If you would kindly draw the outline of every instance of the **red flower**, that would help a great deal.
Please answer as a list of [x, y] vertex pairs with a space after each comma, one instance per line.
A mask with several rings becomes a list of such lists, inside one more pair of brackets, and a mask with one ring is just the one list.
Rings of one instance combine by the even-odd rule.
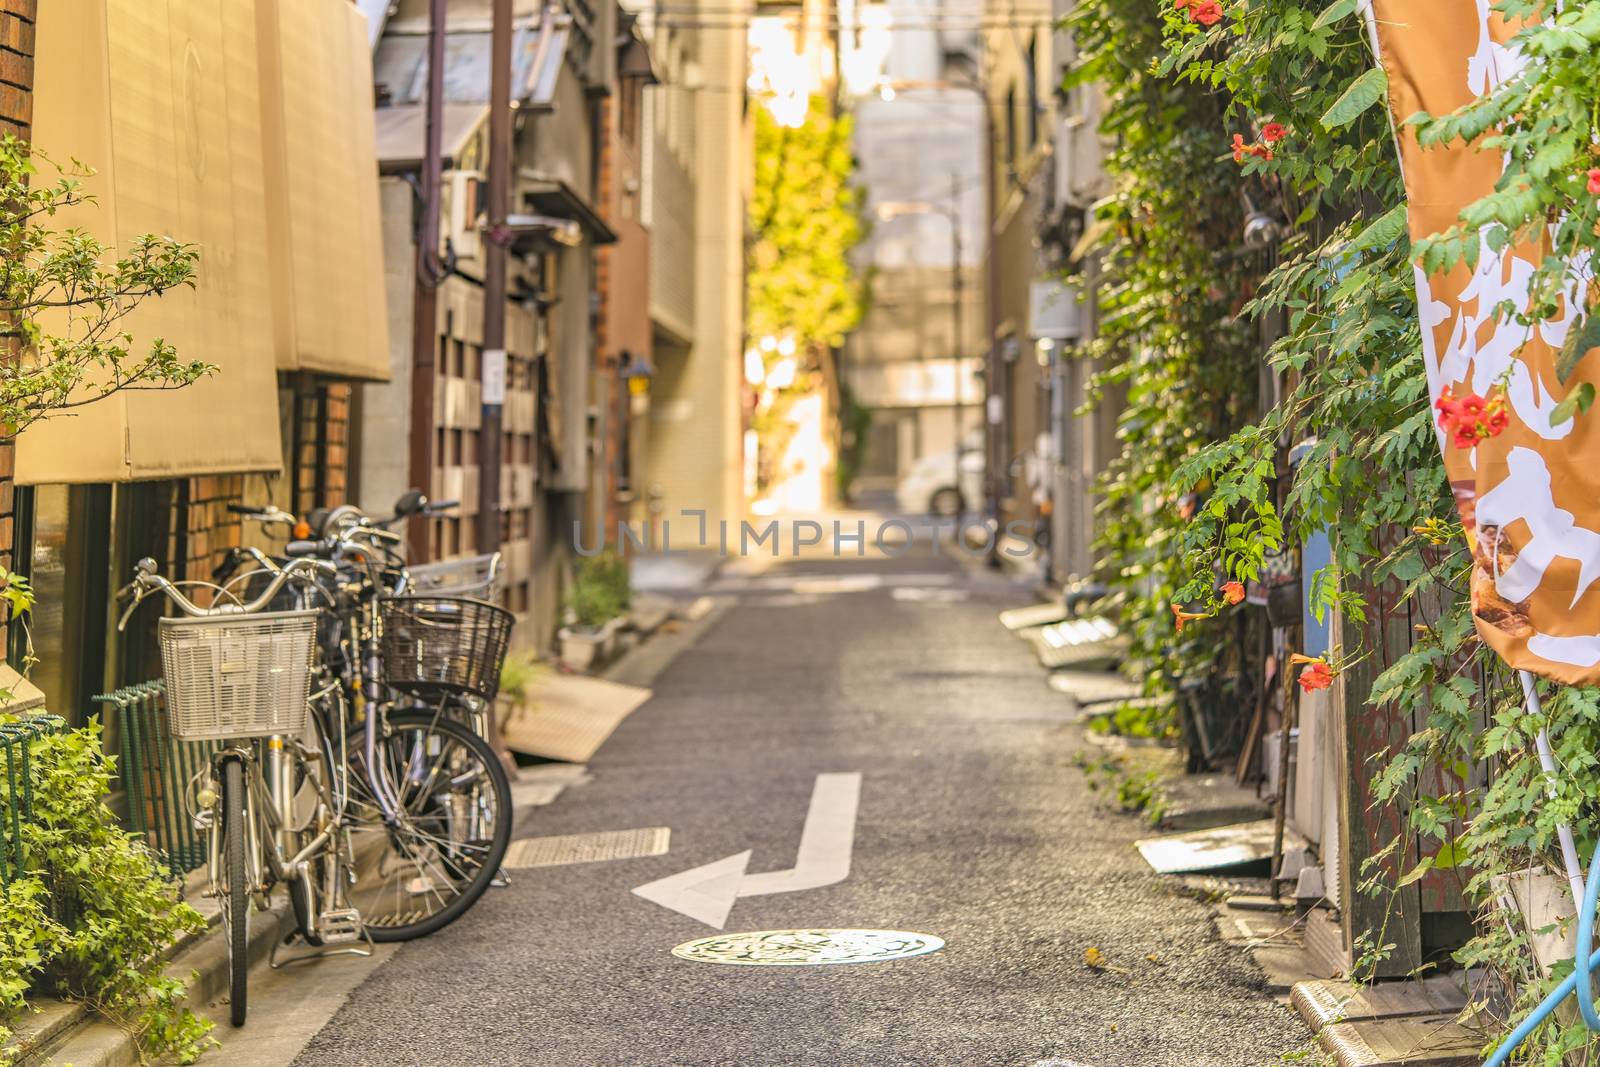
[[1195, 0], [1175, 0], [1174, 5], [1175, 9], [1182, 9], [1188, 6], [1188, 5]]
[[1595, 167], [1590, 169], [1587, 173], [1587, 189], [1590, 194], [1595, 195], [1600, 195], [1600, 167]]
[[1242, 162], [1245, 154], [1251, 150], [1251, 146], [1246, 146], [1243, 139], [1242, 135], [1235, 133], [1233, 136], [1232, 153], [1235, 162]]
[[1275, 143], [1287, 136], [1287, 130], [1282, 124], [1275, 122], [1270, 122], [1263, 127], [1261, 133], [1262, 139], [1269, 144]]
[[1191, 16], [1193, 20], [1207, 26], [1215, 25], [1224, 15], [1219, 0], [1199, 0], [1192, 9]]
[[1223, 598], [1229, 605], [1236, 605], [1245, 599], [1245, 589], [1241, 582], [1235, 580], [1224, 583], [1221, 590]]
[[1173, 603], [1169, 605], [1174, 616], [1176, 629], [1180, 633], [1186, 622], [1212, 617], [1207, 613], [1197, 613], [1184, 611], [1178, 604]]
[[1459, 448], [1473, 448], [1481, 440], [1497, 436], [1509, 426], [1509, 413], [1504, 395], [1496, 395], [1489, 399], [1470, 393], [1458, 398], [1447, 386], [1433, 406], [1439, 411], [1438, 426], [1451, 435], [1452, 443]]
[[1311, 661], [1300, 675], [1297, 681], [1305, 692], [1327, 689], [1331, 686], [1334, 675], [1332, 670], [1326, 660], [1318, 659]]

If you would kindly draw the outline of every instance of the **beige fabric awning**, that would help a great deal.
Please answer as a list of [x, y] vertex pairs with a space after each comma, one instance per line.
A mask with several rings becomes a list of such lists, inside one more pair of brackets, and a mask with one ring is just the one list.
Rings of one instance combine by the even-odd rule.
[[263, 134], [278, 367], [365, 380], [388, 380], [390, 370], [372, 97], [372, 68], [366, 20], [355, 5], [324, 0], [255, 0], [260, 39]]
[[31, 428], [18, 439], [17, 481], [24, 484], [112, 481], [226, 472], [279, 470], [281, 463], [270, 286], [255, 4], [248, 0], [166, 5], [142, 0], [52, 0], [39, 9], [33, 136], [37, 147], [61, 162], [77, 158], [99, 172], [85, 184], [99, 201], [49, 224], [81, 227], [120, 247], [145, 232], [165, 234], [200, 247], [197, 286], [147, 301], [124, 322], [138, 345], [162, 336], [185, 358], [201, 358], [220, 367], [219, 373], [182, 391], [121, 394]]

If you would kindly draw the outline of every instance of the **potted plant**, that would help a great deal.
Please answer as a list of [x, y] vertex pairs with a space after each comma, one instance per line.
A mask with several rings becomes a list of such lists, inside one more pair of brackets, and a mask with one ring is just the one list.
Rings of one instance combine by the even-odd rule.
[[580, 559], [575, 568], [573, 582], [566, 599], [567, 621], [558, 634], [561, 660], [573, 670], [586, 671], [609, 658], [614, 651], [617, 631], [631, 601], [631, 588], [627, 561], [613, 551], [607, 550], [594, 556]]

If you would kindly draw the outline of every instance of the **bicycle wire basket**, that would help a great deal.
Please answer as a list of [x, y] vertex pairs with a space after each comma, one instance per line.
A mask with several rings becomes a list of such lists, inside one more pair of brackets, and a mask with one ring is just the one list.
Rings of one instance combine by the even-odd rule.
[[382, 680], [390, 688], [424, 698], [434, 698], [448, 693], [469, 694], [490, 702], [497, 696], [514, 616], [497, 605], [468, 597], [401, 596], [384, 598], [380, 603]]
[[228, 739], [302, 732], [307, 724], [307, 700], [314, 657], [318, 611], [302, 610], [208, 617], [176, 617], [160, 619], [159, 638], [167, 691], [167, 710], [171, 735], [180, 740]]
[[497, 600], [497, 577], [501, 563], [501, 555], [497, 552], [410, 566], [407, 570], [413, 595], [463, 597], [491, 601]]

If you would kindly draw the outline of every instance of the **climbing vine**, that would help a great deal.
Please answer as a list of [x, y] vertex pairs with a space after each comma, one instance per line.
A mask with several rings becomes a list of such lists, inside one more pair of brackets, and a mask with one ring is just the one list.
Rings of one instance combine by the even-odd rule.
[[[1498, 190], [1463, 213], [1462, 226], [1411, 246], [1383, 72], [1375, 66], [1356, 1], [1085, 0], [1070, 21], [1084, 63], [1074, 77], [1103, 86], [1114, 195], [1098, 221], [1109, 276], [1103, 333], [1085, 353], [1110, 363], [1100, 388], [1127, 392], [1120, 430], [1125, 452], [1103, 483], [1106, 576], [1124, 598], [1138, 656], [1171, 673], [1154, 685], [1212, 670], [1212, 650], [1239, 642], [1227, 581], [1256, 582], [1275, 554], [1325, 534], [1331, 564], [1303, 580], [1316, 610], [1340, 617], [1341, 644], [1305, 669], [1316, 687], [1339, 675], [1399, 730], [1373, 780], [1373, 800], [1407, 828], [1362, 871], [1362, 891], [1383, 897], [1424, 878], [1463, 892], [1484, 920], [1456, 961], [1491, 969], [1508, 995], [1478, 1003], [1486, 1021], [1516, 1019], [1571, 967], [1542, 974], [1529, 958], [1530, 931], [1500, 908], [1497, 878], [1532, 865], [1559, 870], [1554, 828], [1560, 820], [1591, 828], [1600, 814], [1600, 692], [1570, 689], [1547, 698], [1543, 717], [1529, 714], [1504, 667], [1477, 640], [1465, 597], [1470, 561], [1440, 460], [1415, 308], [1414, 261], [1432, 270], [1475, 259], [1482, 225], [1492, 249], [1544, 229], [1554, 249], [1539, 267], [1525, 321], [1530, 327], [1565, 313], [1567, 295], [1594, 290], [1587, 257], [1600, 250], [1600, 90], [1592, 60], [1600, 35], [1600, 3], [1499, 2], [1529, 63], [1519, 75], [1453, 115], [1415, 118], [1424, 144], [1484, 138], [1509, 156]], [[1590, 1038], [1581, 1026], [1550, 1022], [1523, 1049], [1528, 1062], [1555, 1064]], [[1551, 796], [1534, 754], [1533, 736], [1547, 723], [1567, 771]], [[1600, 316], [1577, 324], [1564, 369], [1600, 340]], [[1584, 417], [1594, 394], [1576, 391], [1564, 417]], [[1385, 930], [1375, 930], [1365, 963], [1385, 952]], [[1395, 618], [1412, 630], [1407, 641], [1392, 638]]]

